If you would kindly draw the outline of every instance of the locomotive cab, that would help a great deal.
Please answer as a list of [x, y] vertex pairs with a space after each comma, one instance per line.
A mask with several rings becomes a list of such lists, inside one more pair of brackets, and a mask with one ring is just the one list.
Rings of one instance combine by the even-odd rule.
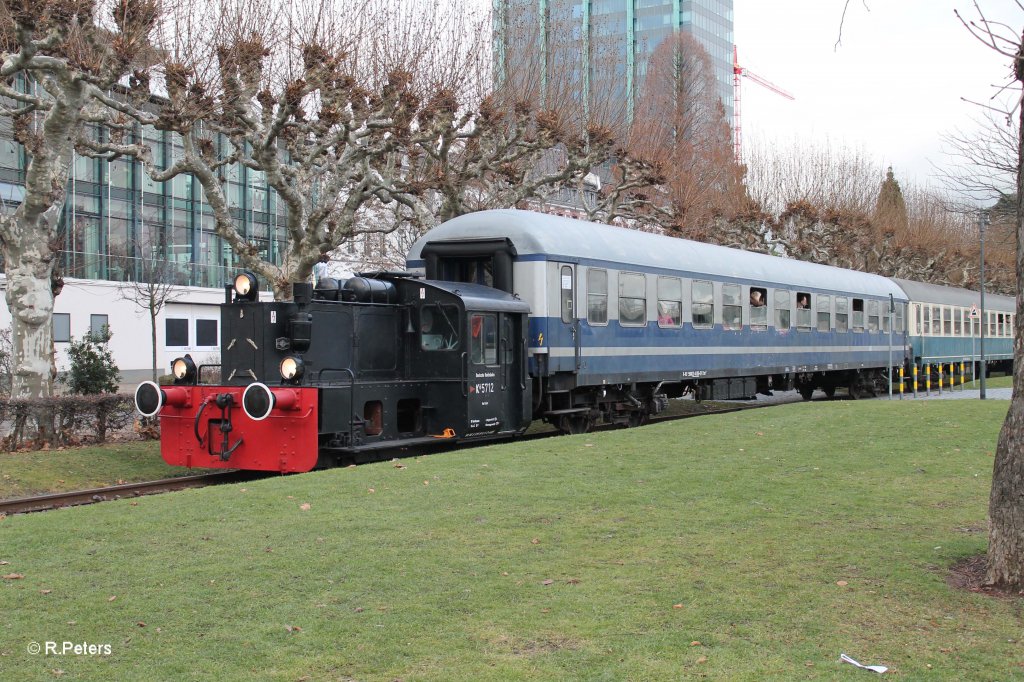
[[160, 387], [148, 381], [137, 389], [136, 402], [144, 416], [160, 415], [162, 456], [168, 463], [192, 467], [235, 468], [286, 472], [374, 459], [398, 446], [439, 444], [520, 434], [529, 426], [531, 398], [526, 363], [527, 304], [502, 291], [475, 284], [416, 280], [404, 273], [375, 273], [342, 281], [322, 278], [315, 290], [308, 284], [294, 284], [294, 301], [259, 302], [255, 294], [255, 277], [247, 274], [228, 287], [221, 311], [222, 338], [220, 376], [216, 383], [201, 383], [211, 372], [179, 358], [174, 364], [175, 386]]

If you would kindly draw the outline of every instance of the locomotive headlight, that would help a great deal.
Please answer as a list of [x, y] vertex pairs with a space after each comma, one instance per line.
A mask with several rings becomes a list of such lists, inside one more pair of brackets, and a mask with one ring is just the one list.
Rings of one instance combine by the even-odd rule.
[[288, 356], [281, 361], [279, 367], [281, 378], [287, 381], [299, 379], [302, 376], [304, 367], [301, 359], [294, 356]]
[[194, 383], [196, 375], [196, 365], [190, 356], [187, 355], [176, 359], [172, 362], [172, 374], [175, 379], [175, 383]]
[[244, 271], [235, 276], [233, 288], [237, 299], [255, 301], [258, 295], [258, 283], [255, 274], [249, 271]]

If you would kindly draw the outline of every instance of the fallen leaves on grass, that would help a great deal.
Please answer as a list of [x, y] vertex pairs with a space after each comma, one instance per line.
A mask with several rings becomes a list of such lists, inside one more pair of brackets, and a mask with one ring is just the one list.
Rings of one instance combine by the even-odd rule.
[[543, 581], [542, 584], [546, 586], [554, 583], [554, 580], [550, 579], [547, 579]]
[[539, 538], [532, 538], [530, 542], [535, 545], [540, 544], [540, 542]]
[[14, 580], [23, 579], [25, 575], [18, 573], [11, 573], [1, 576], [5, 580]]
[[116, 594], [111, 596], [107, 599], [108, 602], [112, 602], [116, 600], [117, 598]]
[[39, 590], [40, 594], [45, 595], [52, 593], [52, 589], [43, 589]]
[[298, 626], [286, 625], [285, 627], [288, 632], [291, 633], [297, 633], [302, 631], [302, 628]]
[[0, 566], [9, 565], [10, 562], [9, 562], [5, 560], [0, 560]]
[[707, 656], [701, 656], [697, 659], [696, 663], [701, 664], [706, 663], [708, 659]]
[[394, 460], [393, 467], [397, 469], [404, 469], [408, 467], [404, 464], [396, 460]]
[[844, 580], [840, 580], [836, 582], [836, 586], [844, 587], [848, 585], [848, 582]]
[[698, 647], [702, 646], [702, 642], [694, 640], [696, 641], [691, 641], [690, 646], [693, 647]]
[[146, 623], [142, 621], [139, 621], [135, 624], [139, 627], [142, 628], [146, 627]]
[[304, 503], [300, 505], [300, 509], [303, 511], [308, 511], [312, 508], [310, 503]]
[[672, 608], [676, 609], [680, 609], [684, 607], [683, 606], [682, 604], [674, 604], [673, 603]]

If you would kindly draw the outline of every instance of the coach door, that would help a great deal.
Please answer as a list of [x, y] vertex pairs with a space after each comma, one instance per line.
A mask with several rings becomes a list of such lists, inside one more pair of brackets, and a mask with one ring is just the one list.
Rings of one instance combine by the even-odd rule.
[[467, 391], [468, 435], [482, 435], [518, 428], [521, 420], [523, 387], [522, 366], [523, 342], [517, 328], [524, 316], [506, 312], [469, 312], [469, 334]]
[[580, 367], [581, 347], [579, 321], [575, 306], [575, 269], [573, 265], [562, 264], [559, 271], [561, 321], [568, 329], [574, 353], [574, 362], [572, 371], [577, 371]]

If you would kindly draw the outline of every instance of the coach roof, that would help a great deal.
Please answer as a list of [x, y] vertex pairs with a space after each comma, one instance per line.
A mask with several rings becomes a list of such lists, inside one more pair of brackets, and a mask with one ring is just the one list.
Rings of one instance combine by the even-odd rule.
[[[980, 306], [980, 293], [974, 290], [930, 284], [902, 279], [893, 279], [905, 291], [910, 301], [916, 302], [967, 307], [973, 305]], [[995, 311], [1016, 312], [1016, 303], [1013, 297], [991, 293], [986, 293], [986, 309]]]
[[619, 268], [636, 267], [642, 269], [739, 280], [751, 283], [855, 293], [881, 297], [892, 295], [899, 300], [906, 300], [903, 291], [890, 280], [877, 275], [713, 245], [562, 217], [521, 210], [491, 210], [462, 215], [446, 222], [431, 230], [414, 244], [409, 254], [409, 267], [422, 266], [422, 249], [429, 242], [451, 242], [476, 238], [510, 238], [519, 257], [541, 256], [547, 259]]

